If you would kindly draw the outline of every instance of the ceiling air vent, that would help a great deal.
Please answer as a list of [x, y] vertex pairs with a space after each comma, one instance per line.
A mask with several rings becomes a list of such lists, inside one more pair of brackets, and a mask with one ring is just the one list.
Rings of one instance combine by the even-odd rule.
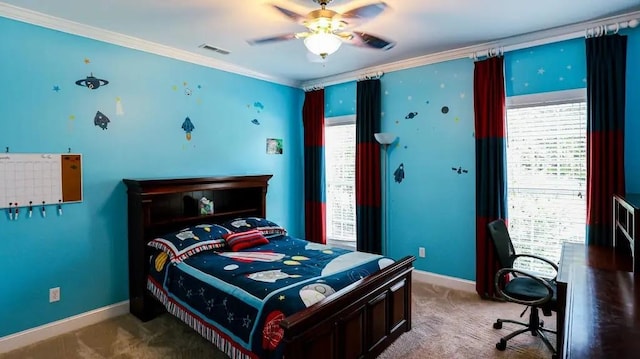
[[230, 54], [230, 51], [229, 51], [216, 47], [207, 44], [203, 44], [199, 46], [201, 48], [213, 51], [221, 54], [226, 55]]

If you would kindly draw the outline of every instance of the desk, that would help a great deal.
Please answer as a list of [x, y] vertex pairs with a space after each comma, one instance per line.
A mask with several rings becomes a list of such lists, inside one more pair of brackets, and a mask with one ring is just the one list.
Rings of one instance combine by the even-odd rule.
[[640, 350], [640, 277], [631, 274], [632, 262], [631, 256], [618, 253], [613, 249], [565, 242], [563, 246], [557, 280], [558, 287], [557, 338], [557, 348], [561, 358], [627, 358], [638, 357]]
[[[623, 244], [622, 248], [629, 248], [632, 256], [636, 257], [633, 264], [634, 272], [640, 272], [640, 241], [636, 240], [637, 232], [640, 231], [640, 194], [628, 193], [623, 196], [613, 195], [613, 246], [617, 247]], [[627, 243], [619, 243], [619, 237], [625, 238]], [[634, 256], [634, 252], [639, 254]]]

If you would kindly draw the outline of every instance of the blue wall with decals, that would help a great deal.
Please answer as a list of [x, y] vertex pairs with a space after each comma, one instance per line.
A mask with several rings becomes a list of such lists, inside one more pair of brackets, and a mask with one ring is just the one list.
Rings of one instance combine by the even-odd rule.
[[[127, 299], [126, 192], [121, 180], [126, 177], [191, 176], [272, 173], [267, 208], [269, 218], [285, 226], [293, 235], [303, 236], [303, 159], [301, 115], [303, 91], [1, 18], [0, 29], [4, 56], [0, 57], [0, 76], [3, 80], [0, 101], [0, 148], [9, 147], [12, 152], [66, 152], [67, 148], [83, 154], [84, 202], [65, 206], [63, 216], [37, 217], [10, 222], [6, 214], [0, 221], [1, 256], [0, 267], [4, 279], [0, 285], [0, 337], [119, 302]], [[473, 61], [467, 58], [387, 73], [382, 78], [382, 130], [393, 132], [400, 138], [388, 151], [389, 179], [390, 255], [397, 258], [426, 247], [426, 258], [417, 260], [416, 269], [469, 280], [475, 279], [475, 169], [473, 109]], [[585, 87], [584, 38], [506, 53], [505, 60], [507, 94], [516, 95]], [[640, 28], [626, 32], [629, 36], [627, 76], [627, 114], [626, 167], [628, 191], [640, 192], [640, 145], [634, 138], [640, 131], [640, 67], [634, 65], [640, 58]], [[356, 82], [350, 82], [326, 87], [326, 117], [355, 114]], [[109, 84], [93, 91], [74, 83], [91, 75], [108, 80]], [[266, 155], [266, 138], [283, 138], [284, 154]], [[61, 302], [48, 304], [48, 288], [61, 286]], [[104, 130], [93, 123], [97, 110], [111, 119]], [[181, 125], [188, 116], [195, 126], [189, 141]], [[396, 180], [394, 173], [402, 164], [405, 176]]]
[[[52, 207], [46, 219], [39, 215], [10, 222], [6, 210], [0, 220], [0, 269], [3, 279], [0, 283], [0, 337], [128, 299], [126, 204], [126, 191], [122, 178], [184, 176], [273, 174], [268, 193], [267, 216], [296, 235], [303, 235], [303, 220], [298, 214], [303, 212], [301, 111], [304, 92], [300, 90], [42, 28], [0, 17], [0, 33], [2, 37], [0, 115], [0, 146], [16, 153], [62, 153], [69, 149], [83, 155], [84, 199], [82, 203], [65, 205], [63, 216], [56, 216]], [[91, 75], [109, 81], [108, 85], [92, 90], [74, 83]], [[266, 155], [266, 138], [283, 138], [283, 155]], [[61, 302], [49, 304], [48, 292], [51, 287], [61, 287]], [[104, 130], [93, 123], [98, 110], [110, 119]], [[194, 126], [190, 142], [181, 126], [188, 116]]]
[[[416, 259], [416, 269], [469, 280], [475, 280], [475, 152], [473, 100], [473, 60], [461, 59], [388, 73], [381, 78], [382, 90], [382, 131], [395, 133], [399, 140], [389, 148], [389, 192], [389, 254], [396, 258], [409, 254], [418, 256], [418, 247], [426, 247], [426, 257]], [[586, 86], [585, 40], [580, 38], [505, 53], [505, 79], [507, 96], [514, 96], [581, 88]], [[640, 28], [624, 32], [628, 37], [626, 130], [625, 146], [627, 190], [640, 193], [640, 144], [635, 141], [636, 134], [640, 133], [640, 68], [634, 65], [640, 58]], [[335, 116], [355, 113], [350, 107], [356, 96], [355, 82], [327, 87], [325, 116]], [[400, 182], [396, 181], [394, 174], [402, 164], [405, 176]]]

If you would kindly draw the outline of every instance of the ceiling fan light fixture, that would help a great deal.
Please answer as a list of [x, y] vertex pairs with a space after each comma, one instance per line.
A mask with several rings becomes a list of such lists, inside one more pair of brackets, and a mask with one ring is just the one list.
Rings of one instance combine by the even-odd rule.
[[304, 39], [304, 43], [307, 48], [310, 52], [323, 58], [336, 52], [340, 47], [342, 43], [341, 39], [337, 36], [331, 33], [319, 32], [310, 35]]

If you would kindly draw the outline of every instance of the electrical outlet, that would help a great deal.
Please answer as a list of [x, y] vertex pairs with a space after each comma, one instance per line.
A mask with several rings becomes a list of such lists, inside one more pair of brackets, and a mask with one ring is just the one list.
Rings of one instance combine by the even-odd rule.
[[426, 254], [425, 247], [419, 247], [419, 257], [424, 258], [426, 257]]
[[49, 299], [50, 303], [60, 301], [60, 287], [56, 287], [54, 288], [50, 288], [49, 295]]

